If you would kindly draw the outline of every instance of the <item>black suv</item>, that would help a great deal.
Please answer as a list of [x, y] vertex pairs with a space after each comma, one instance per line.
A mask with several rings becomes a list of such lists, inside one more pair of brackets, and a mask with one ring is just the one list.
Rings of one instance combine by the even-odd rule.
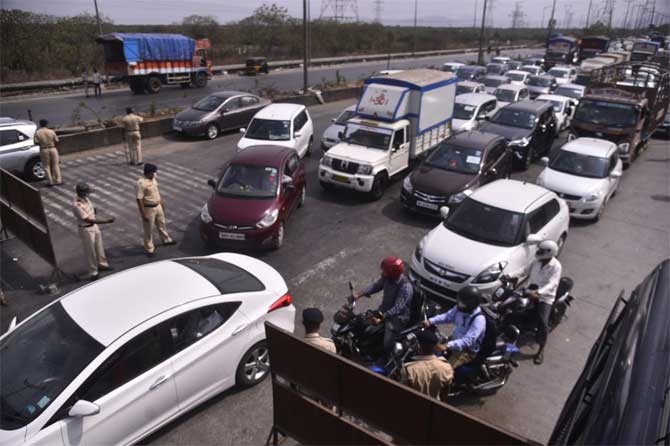
[[546, 102], [525, 100], [507, 105], [496, 112], [496, 114], [478, 128], [483, 132], [496, 134], [506, 138], [511, 148], [516, 152], [520, 167], [526, 170], [535, 158], [549, 154], [556, 135], [555, 129], [556, 125], [552, 103]]

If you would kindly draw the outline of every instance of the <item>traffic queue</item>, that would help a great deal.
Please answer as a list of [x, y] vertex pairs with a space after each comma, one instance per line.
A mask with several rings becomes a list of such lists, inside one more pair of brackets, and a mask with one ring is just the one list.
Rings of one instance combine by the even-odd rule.
[[[554, 67], [544, 75], [541, 57], [519, 63], [500, 57], [489, 67], [457, 66], [455, 72], [427, 69], [406, 70], [368, 78], [356, 106], [345, 110], [324, 133], [317, 176], [324, 193], [335, 197], [343, 188], [379, 201], [395, 178], [403, 177], [399, 202], [408, 212], [427, 215], [440, 220], [407, 258], [388, 256], [380, 261], [380, 277], [358, 290], [350, 283], [350, 296], [333, 318], [330, 341], [318, 333], [324, 318], [320, 308], [305, 308], [301, 318], [307, 342], [349, 358], [421, 392], [444, 401], [462, 393], [489, 394], [504, 386], [516, 366], [517, 340], [525, 334], [537, 342], [533, 363], [542, 365], [550, 330], [561, 322], [573, 300], [571, 279], [563, 276], [559, 256], [567, 241], [571, 219], [602, 219], [608, 202], [615, 196], [625, 164], [633, 163], [668, 110], [668, 68], [646, 63], [617, 66], [616, 78], [595, 69], [588, 72], [593, 83], [586, 87], [571, 83], [578, 74], [571, 68]], [[76, 435], [79, 443], [135, 443], [213, 396], [233, 386], [253, 386], [269, 374], [269, 354], [262, 326], [267, 321], [293, 332], [296, 311], [285, 280], [267, 263], [242, 254], [220, 253], [209, 256], [165, 260], [122, 271], [67, 294], [11, 328], [0, 338], [4, 375], [13, 378], [3, 384], [0, 444], [62, 444], [64, 436]], [[212, 195], [200, 211], [200, 235], [206, 244], [227, 250], [251, 245], [281, 249], [288, 220], [306, 201], [304, 157], [312, 155], [316, 141], [310, 112], [303, 105], [272, 103], [243, 92], [223, 92], [207, 97], [175, 118], [174, 131], [215, 139], [223, 129], [241, 128], [237, 153], [224, 164], [220, 178], [211, 181]], [[137, 205], [144, 223], [145, 253], [153, 255], [152, 227], [157, 226], [164, 245], [175, 243], [164, 227], [163, 205], [155, 183], [156, 165], [144, 164], [144, 177], [138, 180]], [[85, 184], [77, 187], [80, 210], [76, 215], [89, 242], [92, 277], [108, 269], [97, 225], [110, 222], [96, 219]], [[510, 178], [538, 160], [544, 167], [534, 184]], [[147, 280], [157, 287], [138, 304], [130, 287]], [[381, 292], [379, 308], [356, 314], [356, 303]], [[607, 96], [594, 87], [608, 83], [622, 94]], [[458, 85], [487, 80], [458, 96]], [[554, 141], [568, 131], [568, 142], [552, 151]], [[132, 162], [142, 164], [140, 146], [135, 143]], [[510, 65], [526, 75], [504, 78]], [[448, 337], [438, 329], [446, 323], [455, 326]]]

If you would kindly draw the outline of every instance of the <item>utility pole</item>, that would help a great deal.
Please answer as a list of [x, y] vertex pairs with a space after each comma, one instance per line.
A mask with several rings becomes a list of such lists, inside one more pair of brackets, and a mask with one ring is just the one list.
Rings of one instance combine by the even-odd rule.
[[303, 36], [304, 40], [303, 45], [303, 94], [307, 95], [308, 89], [308, 25], [308, 0], [303, 0]]
[[483, 52], [484, 38], [486, 18], [487, 4], [488, 0], [484, 0], [484, 3], [482, 15], [482, 20], [481, 24], [479, 44], [478, 55], [478, 61], [479, 65], [483, 65], [484, 62], [483, 57]]
[[607, 2], [607, 6], [609, 10], [608, 13], [608, 35], [611, 34], [612, 21], [615, 2], [615, 0], [608, 0]]
[[589, 0], [589, 3], [587, 13], [585, 28], [588, 28], [590, 23], [590, 18], [592, 7], [592, 1], [594, 0]]
[[477, 24], [477, 16], [478, 4], [478, 0], [475, 0], [474, 5], [475, 5], [474, 9], [473, 24], [473, 28], [475, 28], [476, 30]]
[[626, 0], [627, 6], [622, 28], [625, 29], [623, 30], [627, 29], [628, 20], [631, 4], [635, 1], [633, 0]]
[[103, 34], [101, 21], [100, 18], [99, 11], [97, 3], [97, 0], [94, 0], [94, 4], [95, 8], [96, 18], [99, 34], [101, 35]]
[[546, 41], [548, 41], [551, 36], [555, 22], [554, 18], [555, 16], [556, 0], [553, 0], [551, 13], [549, 21], [548, 32]]
[[418, 0], [414, 0], [414, 15], [413, 36], [413, 44], [412, 55], [414, 56], [416, 52], [417, 36], [417, 28], [418, 6]]

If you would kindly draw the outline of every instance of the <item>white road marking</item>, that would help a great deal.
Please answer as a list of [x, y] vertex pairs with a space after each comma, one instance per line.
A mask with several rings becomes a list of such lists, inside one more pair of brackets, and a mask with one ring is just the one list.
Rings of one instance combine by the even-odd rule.
[[346, 257], [348, 253], [345, 248], [334, 255], [327, 258], [323, 260], [318, 263], [313, 267], [307, 270], [295, 277], [290, 280], [290, 282], [295, 284], [295, 286], [301, 285], [306, 281], [315, 275], [323, 273], [327, 269], [331, 268], [340, 260]]

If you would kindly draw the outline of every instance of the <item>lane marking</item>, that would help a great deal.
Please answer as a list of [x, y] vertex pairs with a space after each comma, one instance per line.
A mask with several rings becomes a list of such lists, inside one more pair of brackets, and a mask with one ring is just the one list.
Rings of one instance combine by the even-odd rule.
[[347, 250], [343, 249], [334, 255], [327, 258], [323, 260], [318, 263], [313, 267], [307, 270], [295, 277], [290, 280], [291, 283], [295, 283], [296, 286], [300, 286], [306, 281], [315, 275], [323, 273], [327, 269], [333, 267], [338, 261], [345, 258], [348, 254]]

